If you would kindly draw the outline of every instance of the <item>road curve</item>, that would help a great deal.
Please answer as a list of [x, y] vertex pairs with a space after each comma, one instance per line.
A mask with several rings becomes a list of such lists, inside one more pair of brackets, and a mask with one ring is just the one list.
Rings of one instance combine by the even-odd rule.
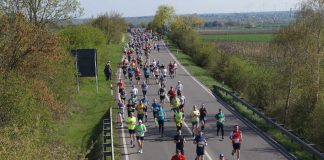
[[[252, 129], [239, 120], [234, 115], [221, 105], [208, 89], [202, 85], [194, 78], [180, 65], [178, 66], [176, 79], [167, 78], [166, 90], [171, 86], [175, 86], [179, 80], [181, 81], [184, 86], [184, 90], [183, 92], [186, 97], [185, 115], [189, 115], [192, 110], [192, 105], [198, 105], [200, 109], [201, 103], [206, 103], [208, 114], [208, 118], [204, 134], [207, 138], [208, 145], [206, 149], [205, 160], [217, 160], [220, 153], [223, 153], [228, 160], [237, 159], [231, 155], [232, 145], [228, 137], [233, 128], [234, 125], [239, 125], [243, 134], [243, 142], [241, 148], [241, 160], [282, 160], [287, 159], [263, 139]], [[148, 131], [145, 135], [145, 140], [143, 154], [137, 154], [137, 147], [131, 149], [127, 126], [123, 128], [117, 127], [119, 135], [121, 158], [123, 160], [148, 160], [152, 159], [157, 160], [169, 160], [175, 151], [175, 145], [173, 142], [173, 136], [176, 135], [176, 130], [174, 122], [169, 117], [173, 115], [170, 111], [169, 105], [166, 105], [166, 110], [168, 110], [165, 125], [165, 135], [162, 139], [154, 125], [152, 112], [149, 111], [148, 116], [148, 121], [146, 124]], [[191, 123], [188, 117], [185, 121], [188, 126], [184, 125], [182, 131], [188, 142], [185, 145], [185, 155], [188, 160], [192, 160], [195, 159], [195, 146], [192, 142], [193, 139], [190, 132]], [[221, 141], [216, 135], [216, 122], [214, 116], [221, 107], [226, 117], [225, 128], [225, 140]], [[174, 61], [175, 58], [163, 44], [160, 51], [160, 54], [153, 50], [150, 56], [154, 59], [159, 60], [162, 64], [167, 65], [170, 61]], [[148, 97], [151, 103], [154, 98], [159, 99], [158, 94], [157, 96], [158, 85], [153, 84], [149, 86], [148, 93]], [[140, 86], [136, 86], [139, 90], [139, 97], [141, 100], [142, 96]], [[126, 83], [126, 91], [129, 91], [131, 85]], [[130, 82], [126, 79], [125, 82]]]

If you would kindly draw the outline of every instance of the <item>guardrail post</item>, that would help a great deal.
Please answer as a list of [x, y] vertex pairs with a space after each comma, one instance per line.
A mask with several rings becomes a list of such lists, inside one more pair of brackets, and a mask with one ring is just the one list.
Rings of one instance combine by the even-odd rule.
[[[289, 130], [283, 127], [285, 126], [284, 124], [280, 124], [277, 122], [275, 122], [269, 118], [264, 114], [259, 111], [253, 106], [250, 105], [242, 99], [239, 99], [237, 95], [233, 92], [229, 91], [222, 87], [214, 85], [213, 87], [215, 89], [213, 90], [217, 96], [219, 93], [220, 98], [224, 98], [221, 94], [223, 94], [220, 92], [225, 92], [226, 96], [229, 95], [230, 95], [233, 101], [231, 101], [227, 104], [232, 105], [230, 104], [236, 101], [240, 103], [247, 108], [252, 111], [253, 115], [256, 115], [267, 122], [267, 123], [272, 125], [277, 130], [281, 132], [281, 134], [285, 135], [286, 136], [290, 139], [291, 143], [295, 143], [299, 145], [302, 149], [306, 149], [312, 156], [313, 154], [313, 159], [318, 159], [316, 158], [323, 159], [324, 159], [324, 153], [319, 150], [305, 142], [303, 138], [301, 137], [296, 136], [293, 132], [293, 130]], [[225, 98], [226, 100], [227, 98], [227, 97]]]
[[111, 144], [111, 159], [114, 160], [115, 160], [114, 152], [114, 148], [113, 135], [113, 128], [112, 113], [112, 107], [110, 107], [110, 130]]

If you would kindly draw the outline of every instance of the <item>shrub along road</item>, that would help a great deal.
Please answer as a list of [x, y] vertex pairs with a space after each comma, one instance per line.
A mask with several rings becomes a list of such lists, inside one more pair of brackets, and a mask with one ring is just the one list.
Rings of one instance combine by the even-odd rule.
[[[218, 154], [223, 153], [227, 159], [232, 159], [231, 153], [232, 147], [231, 142], [228, 137], [236, 124], [240, 125], [243, 136], [243, 141], [241, 149], [241, 159], [281, 160], [286, 158], [264, 140], [255, 132], [250, 128], [240, 121], [232, 114], [222, 106], [206, 87], [203, 86], [183, 68], [179, 66], [177, 71], [177, 75], [175, 79], [170, 79], [168, 76], [166, 87], [167, 91], [172, 86], [176, 86], [178, 80], [180, 80], [184, 86], [184, 90], [183, 92], [186, 97], [185, 113], [186, 117], [191, 113], [193, 104], [199, 107], [203, 103], [207, 104], [208, 118], [204, 134], [207, 138], [208, 145], [206, 149], [205, 159], [207, 160], [218, 159]], [[176, 133], [175, 123], [170, 119], [173, 115], [167, 102], [166, 107], [167, 113], [165, 125], [165, 136], [161, 138], [154, 124], [152, 112], [149, 111], [148, 116], [148, 121], [146, 124], [148, 131], [145, 135], [145, 140], [143, 154], [138, 154], [137, 145], [135, 148], [131, 148], [127, 126], [122, 129], [117, 126], [120, 137], [121, 160], [132, 160], [149, 159], [162, 160], [171, 159], [171, 157], [175, 152], [175, 145], [173, 142], [173, 137]], [[191, 124], [190, 118], [186, 118], [185, 123], [182, 129], [183, 134], [187, 140], [185, 147], [185, 156], [189, 159], [194, 159], [196, 155], [196, 147], [192, 141], [193, 139], [190, 132]], [[216, 135], [216, 122], [214, 115], [217, 113], [219, 108], [222, 108], [226, 117], [225, 128], [225, 138], [222, 142]], [[174, 56], [169, 51], [166, 47], [163, 46], [159, 53], [152, 51], [152, 58], [159, 60], [162, 64], [166, 65], [171, 61], [175, 60]], [[148, 96], [149, 97], [151, 104], [154, 98], [159, 99], [157, 93], [158, 85], [152, 84], [153, 80], [152, 78], [148, 92]], [[140, 86], [136, 86], [139, 90], [139, 97], [141, 100], [142, 96]], [[129, 92], [131, 85], [127, 83], [126, 91]], [[126, 79], [125, 82], [130, 82]]]

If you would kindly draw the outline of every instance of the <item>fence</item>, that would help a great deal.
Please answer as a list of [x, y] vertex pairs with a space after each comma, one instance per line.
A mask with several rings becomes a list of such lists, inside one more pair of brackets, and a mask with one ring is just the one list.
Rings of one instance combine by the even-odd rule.
[[[108, 158], [106, 157], [111, 157], [111, 160], [115, 160], [114, 154], [114, 150], [113, 133], [113, 128], [112, 107], [110, 107], [109, 112], [109, 117], [107, 119], [103, 119], [103, 145], [102, 143], [103, 150], [102, 148], [103, 154], [103, 160], [105, 160]], [[111, 148], [110, 149], [110, 150], [107, 149]]]
[[249, 104], [240, 97], [233, 92], [231, 91], [229, 91], [222, 87], [213, 85], [213, 87], [215, 91], [221, 91], [232, 97], [233, 97], [234, 100], [242, 104], [250, 110], [255, 114], [257, 115], [283, 134], [290, 138], [292, 143], [294, 142], [299, 144], [303, 149], [305, 149], [312, 154], [313, 158], [314, 159], [318, 158], [320, 159], [324, 159], [324, 153], [323, 153], [315, 148], [314, 149], [314, 144], [309, 144], [305, 142], [299, 137], [298, 137], [294, 134], [293, 134], [291, 130], [286, 130], [288, 129], [284, 128], [282, 124], [279, 124], [277, 123], [273, 120], [269, 118], [262, 113], [260, 112], [250, 104]]

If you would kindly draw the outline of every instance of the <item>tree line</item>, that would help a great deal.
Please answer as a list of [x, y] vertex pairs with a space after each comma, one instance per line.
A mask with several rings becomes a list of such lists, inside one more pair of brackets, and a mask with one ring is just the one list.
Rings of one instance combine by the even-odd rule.
[[170, 6], [162, 6], [158, 8], [154, 20], [147, 26], [154, 30], [168, 36], [171, 41], [186, 54], [192, 57], [194, 62], [198, 65], [208, 70], [211, 75], [221, 82], [223, 82], [237, 92], [258, 109], [270, 117], [276, 119], [279, 123], [283, 123], [287, 129], [291, 129], [300, 136], [313, 143], [324, 151], [324, 138], [323, 140], [324, 130], [323, 68], [324, 22], [324, 2], [320, 0], [308, 0], [299, 4], [299, 9], [296, 15], [296, 20], [292, 22], [286, 27], [282, 28], [275, 36], [274, 40], [270, 43], [268, 52], [272, 54], [273, 65], [266, 65], [249, 61], [236, 54], [228, 54], [218, 49], [213, 45], [200, 39], [198, 34], [193, 28], [197, 25], [201, 25], [197, 17], [176, 16], [174, 9]]
[[30, 0], [24, 1], [6, 0], [0, 2], [0, 134], [1, 140], [0, 159], [76, 159], [82, 157], [84, 153], [80, 153], [78, 149], [57, 138], [58, 134], [55, 126], [69, 117], [76, 106], [76, 87], [74, 59], [70, 53], [70, 49], [75, 48], [96, 48], [96, 46], [105, 45], [119, 42], [122, 34], [127, 28], [126, 23], [119, 13], [104, 14], [92, 20], [88, 24], [73, 25], [66, 22], [83, 14], [83, 10], [80, 4], [77, 0]]

